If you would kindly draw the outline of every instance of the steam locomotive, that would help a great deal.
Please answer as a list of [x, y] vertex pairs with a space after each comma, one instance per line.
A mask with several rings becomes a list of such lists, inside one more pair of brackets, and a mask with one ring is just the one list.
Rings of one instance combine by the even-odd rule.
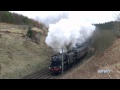
[[85, 55], [86, 57], [86, 55], [88, 52], [88, 44], [84, 45], [86, 44], [83, 45], [78, 48], [74, 48], [73, 50], [63, 53], [63, 58], [62, 56], [62, 52], [60, 55], [60, 53], [51, 57], [51, 62], [49, 66], [49, 69], [52, 75], [60, 74], [62, 71], [62, 57], [63, 59], [63, 69], [64, 71], [68, 69], [82, 60]]

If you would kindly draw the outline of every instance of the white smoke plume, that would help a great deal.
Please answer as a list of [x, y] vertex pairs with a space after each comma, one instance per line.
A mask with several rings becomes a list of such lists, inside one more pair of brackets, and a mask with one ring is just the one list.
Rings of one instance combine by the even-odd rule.
[[68, 46], [72, 48], [73, 46], [74, 48], [76, 44], [80, 43], [85, 42], [85, 40], [91, 36], [93, 31], [95, 30], [95, 26], [94, 26], [90, 23], [86, 21], [84, 21], [81, 19], [82, 20], [72, 17], [69, 16], [68, 18], [65, 18], [58, 21], [57, 23], [53, 24], [49, 24], [49, 30], [47, 38], [46, 36], [46, 41], [44, 41], [48, 44], [47, 45], [53, 48], [53, 50], [60, 52], [62, 47], [63, 49], [64, 47], [64, 51], [67, 51], [66, 47]]
[[49, 24], [54, 24], [58, 22], [59, 21], [64, 18], [68, 18], [68, 13], [66, 12], [62, 12], [62, 13], [57, 14], [59, 15], [50, 15], [44, 18], [42, 18], [38, 16], [36, 16], [36, 20], [43, 23], [48, 27], [49, 27]]

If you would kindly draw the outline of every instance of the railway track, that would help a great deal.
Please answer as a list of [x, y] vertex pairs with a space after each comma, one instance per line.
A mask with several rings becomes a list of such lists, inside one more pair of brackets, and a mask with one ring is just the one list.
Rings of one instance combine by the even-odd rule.
[[[52, 76], [48, 69], [49, 68], [44, 68], [43, 70], [36, 72], [22, 78], [23, 79], [58, 79], [56, 78], [61, 77], [61, 74], [56, 76]], [[65, 74], [71, 70], [77, 67], [82, 64], [89, 58], [91, 57], [89, 57], [85, 58], [87, 57], [84, 58], [78, 63], [77, 64], [66, 71], [64, 71], [64, 75]]]
[[[63, 75], [61, 74], [56, 76], [52, 76], [48, 69], [48, 68], [44, 69], [42, 71], [36, 72], [22, 78], [23, 79], [56, 79], [61, 76]], [[69, 71], [81, 64], [83, 63], [79, 63], [69, 69], [65, 71], [64, 70], [64, 74], [68, 73]]]
[[36, 72], [22, 78], [23, 79], [49, 79], [51, 76], [52, 78], [52, 76], [49, 71], [48, 68], [44, 68], [43, 70]]

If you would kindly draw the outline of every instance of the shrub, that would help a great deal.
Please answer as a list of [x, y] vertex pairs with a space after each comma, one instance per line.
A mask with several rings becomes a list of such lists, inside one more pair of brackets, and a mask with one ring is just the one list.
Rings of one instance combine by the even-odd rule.
[[28, 29], [27, 36], [30, 38], [32, 38], [33, 35], [30, 25]]
[[92, 39], [92, 43], [91, 41], [92, 44], [91, 45], [94, 49], [95, 47], [95, 54], [99, 54], [104, 52], [104, 50], [108, 48], [108, 47], [112, 45], [112, 44], [116, 38], [116, 36], [113, 30], [96, 30], [93, 34]]
[[26, 16], [20, 15], [21, 14], [12, 13], [8, 11], [0, 11], [0, 22], [11, 23], [21, 25], [19, 24], [24, 25], [28, 25], [33, 26], [39, 28], [41, 28], [42, 29], [44, 25], [42, 24], [44, 23], [41, 23], [33, 19], [31, 19]]

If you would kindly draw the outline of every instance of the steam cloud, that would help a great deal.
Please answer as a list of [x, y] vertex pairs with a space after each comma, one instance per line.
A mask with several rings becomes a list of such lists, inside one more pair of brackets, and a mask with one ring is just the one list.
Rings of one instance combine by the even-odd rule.
[[46, 41], [44, 42], [46, 42], [48, 46], [52, 47], [53, 49], [54, 50], [58, 52], [62, 51], [61, 50], [61, 48], [65, 49], [63, 50], [66, 51], [71, 48], [76, 46], [76, 44], [80, 44], [84, 42], [85, 42], [85, 40], [91, 36], [93, 31], [95, 30], [95, 26], [94, 26], [90, 23], [86, 21], [80, 20], [76, 18], [72, 17], [74, 18], [70, 18], [71, 17], [67, 18], [64, 18], [58, 21], [57, 23], [53, 24], [49, 24], [49, 30], [47, 38], [46, 36]]
[[58, 22], [60, 20], [64, 18], [68, 18], [68, 13], [66, 12], [62, 12], [64, 13], [60, 13], [59, 15], [54, 16], [50, 15], [45, 18], [41, 18], [37, 16], [36, 19], [37, 20], [40, 22], [44, 23], [48, 28], [49, 26], [49, 24], [54, 24]]

